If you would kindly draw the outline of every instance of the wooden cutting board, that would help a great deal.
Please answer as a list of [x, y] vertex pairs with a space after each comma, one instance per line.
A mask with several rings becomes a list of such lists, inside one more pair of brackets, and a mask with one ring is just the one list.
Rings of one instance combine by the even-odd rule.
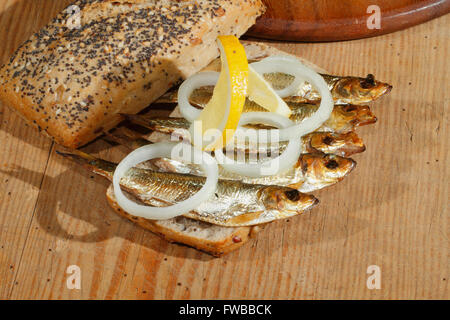
[[[0, 299], [367, 299], [449, 299], [449, 272], [448, 263], [449, 212], [448, 207], [450, 155], [448, 115], [450, 96], [448, 88], [450, 62], [448, 58], [450, 15], [403, 31], [366, 40], [326, 43], [271, 43], [278, 48], [299, 55], [334, 74], [364, 75], [371, 73], [394, 86], [391, 94], [372, 104], [371, 108], [378, 118], [378, 123], [358, 130], [368, 149], [353, 158], [359, 163], [354, 171], [339, 184], [315, 193], [322, 203], [307, 214], [269, 225], [256, 239], [226, 256], [216, 259], [193, 249], [167, 242], [115, 214], [106, 202], [105, 193], [108, 183], [56, 154], [53, 142], [26, 125], [15, 112], [0, 103], [0, 267]], [[0, 0], [0, 64], [6, 62], [17, 47], [73, 0]], [[85, 150], [106, 159], [118, 161], [128, 152], [99, 139]], [[367, 268], [375, 264], [381, 268], [381, 290], [370, 290], [367, 286]], [[68, 267], [78, 265], [81, 271], [81, 289], [67, 288]]]
[[[358, 39], [381, 35], [410, 27], [422, 23], [450, 12], [450, 0], [344, 0], [340, 1], [320, 0], [264, 0], [268, 8], [266, 14], [258, 20], [256, 25], [247, 33], [252, 37], [280, 40], [307, 41], [332, 41]], [[379, 26], [375, 21], [377, 10], [374, 6], [378, 6], [380, 15]]]

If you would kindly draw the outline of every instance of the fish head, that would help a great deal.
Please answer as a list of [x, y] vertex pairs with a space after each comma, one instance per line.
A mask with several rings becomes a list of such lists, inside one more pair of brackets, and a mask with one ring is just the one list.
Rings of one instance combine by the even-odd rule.
[[343, 134], [339, 134], [330, 132], [317, 132], [310, 135], [309, 146], [312, 150], [310, 151], [336, 154], [344, 157], [349, 156], [353, 154], [362, 152], [365, 150], [365, 146], [362, 140], [355, 132], [351, 132]]
[[357, 127], [375, 123], [377, 119], [374, 113], [370, 110], [369, 106], [365, 105], [336, 105], [333, 111], [333, 120], [342, 124], [334, 127], [341, 128], [345, 128], [349, 124], [353, 127]]
[[356, 100], [362, 103], [372, 101], [380, 97], [385, 94], [389, 93], [392, 89], [392, 85], [375, 80], [374, 75], [368, 74], [366, 78], [349, 77], [345, 77], [341, 79], [336, 83], [334, 92], [338, 100], [348, 101], [346, 100], [350, 98], [349, 103]]
[[302, 171], [305, 176], [313, 177], [318, 180], [318, 183], [331, 182], [339, 181], [351, 172], [355, 167], [356, 163], [353, 159], [331, 154], [303, 154], [299, 161]]
[[273, 186], [267, 186], [260, 190], [259, 196], [262, 202], [267, 210], [276, 210], [286, 212], [293, 212], [300, 213], [311, 208], [317, 204], [318, 204], [319, 200], [312, 195], [302, 193], [295, 189], [287, 187]]

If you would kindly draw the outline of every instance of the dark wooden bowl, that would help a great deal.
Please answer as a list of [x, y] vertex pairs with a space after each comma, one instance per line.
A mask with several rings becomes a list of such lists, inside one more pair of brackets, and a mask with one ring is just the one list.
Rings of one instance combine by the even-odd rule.
[[[253, 37], [278, 40], [305, 41], [333, 41], [357, 39], [381, 35], [410, 27], [422, 23], [450, 12], [450, 0], [263, 0], [267, 6], [267, 11], [265, 15], [259, 18], [255, 26], [250, 29], [247, 35]], [[369, 5], [378, 5], [381, 12], [380, 29], [369, 29], [366, 23], [371, 14], [367, 13]]]

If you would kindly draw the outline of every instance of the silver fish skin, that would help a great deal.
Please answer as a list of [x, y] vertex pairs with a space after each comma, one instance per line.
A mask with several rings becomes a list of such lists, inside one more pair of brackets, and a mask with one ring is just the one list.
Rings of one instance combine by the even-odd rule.
[[[375, 100], [389, 93], [392, 89], [391, 85], [376, 80], [372, 74], [368, 74], [365, 78], [350, 76], [341, 76], [322, 74], [322, 75], [332, 95], [335, 104], [350, 104], [361, 105]], [[319, 93], [312, 85], [305, 81], [301, 83], [295, 95], [283, 99], [288, 103], [293, 102], [319, 102], [321, 98]], [[280, 73], [270, 73], [264, 75], [265, 80], [270, 83], [273, 88], [278, 89], [286, 88], [295, 78], [291, 75]], [[190, 98], [191, 102], [203, 108], [211, 97], [213, 90], [213, 86], [205, 86], [194, 91]], [[178, 96], [177, 89], [168, 92], [154, 103], [176, 103]]]
[[[336, 105], [333, 109], [332, 113], [329, 119], [323, 123], [321, 127], [316, 130], [316, 132], [347, 133], [354, 131], [357, 127], [375, 123], [377, 119], [368, 106], [346, 105]], [[191, 124], [189, 121], [183, 118], [171, 117], [162, 117], [156, 118], [143, 115], [131, 115], [123, 114], [124, 117], [132, 122], [146, 127], [152, 130], [172, 135], [186, 140], [190, 140], [189, 128]], [[305, 103], [299, 103], [295, 102], [289, 104], [292, 114], [290, 119], [298, 124], [316, 112], [319, 106], [317, 104]], [[244, 112], [263, 112], [266, 110], [247, 99], [244, 108]], [[269, 129], [273, 127], [263, 125], [253, 124], [244, 126], [256, 129]]]
[[[331, 153], [343, 156], [349, 156], [353, 154], [362, 152], [366, 149], [363, 142], [354, 131], [346, 130], [341, 130], [344, 132], [335, 132], [331, 131], [316, 131], [310, 134], [301, 137], [301, 153], [314, 152], [318, 152]], [[187, 141], [190, 141], [190, 135], [188, 130], [189, 122], [182, 118], [152, 118], [140, 115], [124, 115], [129, 121], [154, 131], [170, 135], [175, 138], [180, 138]], [[270, 143], [255, 143], [246, 141], [240, 137], [236, 136], [233, 143], [228, 144], [225, 149], [236, 153], [255, 154], [268, 154], [266, 155], [281, 154], [285, 149], [288, 142]], [[337, 114], [334, 118], [329, 120], [329, 123], [334, 126], [348, 127], [352, 129], [359, 120], [354, 119], [349, 121], [340, 119]], [[270, 129], [270, 127], [256, 126], [252, 126], [255, 128]], [[323, 126], [322, 130], [326, 130], [326, 126]], [[340, 114], [344, 117], [346, 115]]]
[[[350, 104], [361, 105], [375, 100], [388, 93], [392, 90], [392, 86], [388, 84], [376, 80], [372, 74], [368, 74], [365, 78], [350, 76], [341, 76], [321, 74], [325, 81], [332, 95], [335, 104], [341, 105], [346, 104]], [[311, 84], [305, 81], [300, 85], [296, 94], [290, 97], [285, 98], [286, 102], [300, 102], [313, 101], [317, 102], [321, 100], [320, 94]], [[284, 88], [294, 80], [293, 76], [279, 73], [264, 74], [265, 79], [276, 89]]]
[[[345, 178], [355, 167], [356, 163], [353, 159], [333, 154], [327, 154], [315, 152], [301, 154], [296, 164], [289, 171], [274, 176], [270, 176], [259, 178], [251, 178], [231, 173], [219, 166], [219, 172], [220, 178], [224, 179], [239, 180], [251, 184], [256, 184], [290, 186], [295, 188], [302, 192], [311, 192], [335, 184]], [[172, 172], [202, 176], [203, 172], [198, 165], [165, 158], [158, 158], [146, 162], [147, 167], [157, 171], [168, 172]], [[125, 146], [131, 150], [152, 143], [139, 137], [141, 136], [133, 131], [126, 128], [120, 128], [120, 133], [110, 134], [111, 140]], [[317, 136], [319, 142], [315, 142], [311, 138], [311, 142], [313, 146], [322, 145], [328, 146], [331, 144], [327, 140], [323, 141], [323, 136], [330, 139], [330, 134], [322, 133]], [[233, 158], [242, 161], [258, 161], [258, 157], [244, 154], [240, 154], [240, 158]], [[232, 159], [237, 153], [233, 153], [229, 155]], [[354, 152], [355, 150], [348, 149], [347, 152]], [[351, 133], [350, 138], [346, 137], [347, 140], [352, 138]], [[358, 146], [355, 142], [352, 146]], [[342, 152], [347, 149], [341, 148]]]
[[[314, 196], [301, 193], [295, 189], [283, 186], [247, 184], [240, 181], [228, 180], [219, 180], [215, 194], [211, 198], [200, 205], [197, 209], [185, 214], [186, 217], [218, 225], [231, 227], [257, 225], [300, 214], [316, 205], [318, 201]], [[153, 206], [167, 206], [187, 199], [199, 191], [204, 184], [206, 178], [187, 174], [160, 172], [142, 168], [131, 168], [121, 180], [121, 186], [127, 191], [146, 204]], [[71, 153], [58, 153], [73, 160], [94, 172], [112, 180], [116, 164], [92, 156], [76, 150]]]
[[[312, 192], [335, 184], [342, 180], [351, 173], [356, 166], [356, 162], [352, 159], [330, 154], [302, 154], [294, 167], [286, 172], [277, 175], [257, 178], [246, 177], [229, 172], [220, 167], [219, 170], [219, 175], [221, 179], [234, 180], [243, 182], [249, 184], [275, 185], [292, 187], [303, 193]], [[173, 172], [203, 176], [203, 172], [197, 164], [184, 163], [176, 160], [164, 158], [151, 160], [151, 165], [157, 168], [157, 170], [164, 172]]]

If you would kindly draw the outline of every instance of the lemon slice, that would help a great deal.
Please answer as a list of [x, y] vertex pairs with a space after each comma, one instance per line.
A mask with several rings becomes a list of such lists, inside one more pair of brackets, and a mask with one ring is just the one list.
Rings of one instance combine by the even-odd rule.
[[249, 65], [249, 80], [248, 95], [248, 99], [256, 103], [265, 109], [269, 111], [289, 118], [292, 112], [286, 103], [274, 90], [268, 82], [264, 79], [262, 75], [257, 72]]
[[222, 69], [211, 99], [195, 121], [191, 124], [190, 131], [192, 139], [191, 140], [195, 146], [204, 150], [211, 151], [222, 147], [232, 140], [235, 131], [238, 126], [248, 91], [249, 66], [244, 48], [235, 36], [219, 36], [218, 41], [221, 57]]

